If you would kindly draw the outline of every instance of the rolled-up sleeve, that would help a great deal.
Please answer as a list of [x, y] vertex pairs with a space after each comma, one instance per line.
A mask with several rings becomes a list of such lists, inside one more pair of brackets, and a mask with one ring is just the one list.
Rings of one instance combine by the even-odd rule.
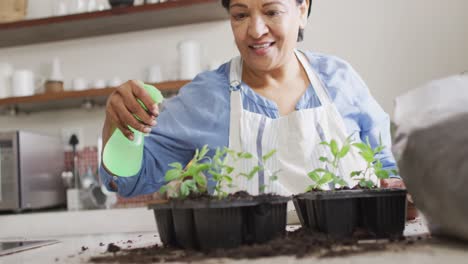
[[100, 175], [103, 184], [112, 191], [110, 184], [112, 180], [117, 187], [119, 195], [126, 197], [157, 192], [165, 183], [164, 176], [171, 163], [180, 162], [184, 167], [193, 156], [196, 149], [206, 144], [212, 149], [222, 146], [226, 146], [228, 142], [229, 110], [229, 84], [225, 76], [225, 66], [221, 66], [217, 71], [206, 72], [199, 75], [190, 83], [181, 89], [178, 96], [168, 99], [164, 103], [156, 125], [145, 139], [142, 165], [140, 170], [136, 175], [128, 177], [112, 176], [101, 164]]
[[[377, 155], [377, 157], [382, 163], [384, 169], [389, 170], [397, 169], [396, 163], [393, 155], [391, 151], [391, 144], [392, 146], [390, 127], [390, 120], [389, 116], [382, 108], [371, 94], [367, 86], [354, 69], [349, 64], [348, 67], [349, 80], [355, 96], [355, 104], [359, 110], [359, 114], [356, 115], [360, 129], [360, 137], [363, 142], [369, 141], [369, 142], [374, 149], [381, 143], [385, 147], [382, 152]], [[397, 175], [391, 175], [391, 177], [400, 177]]]

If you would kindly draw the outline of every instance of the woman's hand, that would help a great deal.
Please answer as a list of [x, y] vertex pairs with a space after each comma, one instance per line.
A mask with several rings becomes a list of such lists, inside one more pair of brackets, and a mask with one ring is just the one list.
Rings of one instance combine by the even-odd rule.
[[[159, 114], [159, 110], [157, 104], [152, 100], [150, 96], [145, 90], [140, 82], [134, 80], [130, 80], [118, 87], [109, 97], [106, 104], [106, 119], [103, 134], [103, 142], [105, 144], [115, 128], [120, 129], [125, 136], [131, 140], [133, 140], [133, 132], [127, 127], [129, 126], [144, 133], [149, 133], [151, 130], [151, 126], [156, 125], [156, 118]], [[141, 100], [148, 110], [147, 112], [138, 102], [137, 99]]]
[[[404, 183], [401, 179], [397, 178], [389, 178], [391, 179], [387, 179], [381, 180], [381, 187], [384, 188], [395, 188], [406, 189], [406, 187]], [[414, 204], [412, 198], [410, 194], [407, 194], [407, 220], [413, 220], [418, 216], [418, 212], [417, 209]]]

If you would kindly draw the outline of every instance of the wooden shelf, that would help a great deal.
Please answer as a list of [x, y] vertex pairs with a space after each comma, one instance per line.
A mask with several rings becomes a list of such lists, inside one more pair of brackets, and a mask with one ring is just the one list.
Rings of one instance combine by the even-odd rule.
[[[84, 105], [102, 106], [105, 104], [107, 97], [116, 89], [113, 87], [107, 87], [109, 88], [95, 89], [91, 89], [80, 91], [67, 91], [52, 93], [44, 93], [31, 96], [15, 97], [0, 99], [0, 113], [5, 114], [9, 113], [24, 112], [28, 113], [49, 110], [56, 110], [61, 109], [82, 107]], [[175, 94], [181, 87], [189, 82], [189, 80], [183, 80], [179, 81], [172, 81], [152, 84], [155, 86], [162, 92], [165, 97]]]
[[228, 15], [222, 6], [219, 0], [174, 0], [156, 4], [149, 4], [137, 6], [115, 8], [103, 11], [83, 13], [64, 16], [60, 16], [7, 23], [0, 24], [0, 47], [7, 47], [40, 43], [95, 36], [101, 36], [111, 34], [166, 27], [227, 19]]

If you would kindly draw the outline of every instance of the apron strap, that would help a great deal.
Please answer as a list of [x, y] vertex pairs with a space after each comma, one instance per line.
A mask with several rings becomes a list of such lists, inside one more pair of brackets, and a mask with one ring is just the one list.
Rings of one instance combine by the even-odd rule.
[[322, 105], [329, 104], [331, 104], [331, 100], [321, 81], [318, 77], [314, 70], [312, 68], [308, 60], [305, 55], [301, 52], [295, 48], [294, 52], [306, 72], [307, 76], [315, 91], [318, 98]]
[[230, 65], [230, 114], [229, 137], [229, 147], [233, 147], [240, 148], [241, 146], [240, 135], [240, 131], [243, 106], [242, 105], [242, 100], [240, 90], [241, 84], [239, 71], [240, 73], [242, 69], [242, 62], [240, 57], [236, 57], [231, 60]]

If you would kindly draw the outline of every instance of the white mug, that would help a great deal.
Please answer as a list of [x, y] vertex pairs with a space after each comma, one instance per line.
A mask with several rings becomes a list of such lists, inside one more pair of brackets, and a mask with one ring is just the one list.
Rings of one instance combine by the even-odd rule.
[[11, 96], [11, 77], [13, 72], [13, 68], [10, 64], [6, 63], [0, 63], [0, 99], [2, 98], [6, 98]]
[[162, 79], [162, 77], [161, 66], [156, 64], [149, 67], [148, 66], [147, 72], [147, 76], [146, 81], [149, 83], [156, 83], [164, 81]]
[[16, 97], [19, 96], [29, 96], [33, 95], [39, 88], [41, 88], [44, 83], [45, 79], [39, 76], [35, 76], [31, 70], [21, 69], [22, 70], [17, 70], [13, 72], [11, 82], [12, 91], [12, 95]]
[[76, 91], [80, 91], [88, 89], [88, 83], [86, 79], [82, 78], [76, 78], [72, 80], [72, 89]]

